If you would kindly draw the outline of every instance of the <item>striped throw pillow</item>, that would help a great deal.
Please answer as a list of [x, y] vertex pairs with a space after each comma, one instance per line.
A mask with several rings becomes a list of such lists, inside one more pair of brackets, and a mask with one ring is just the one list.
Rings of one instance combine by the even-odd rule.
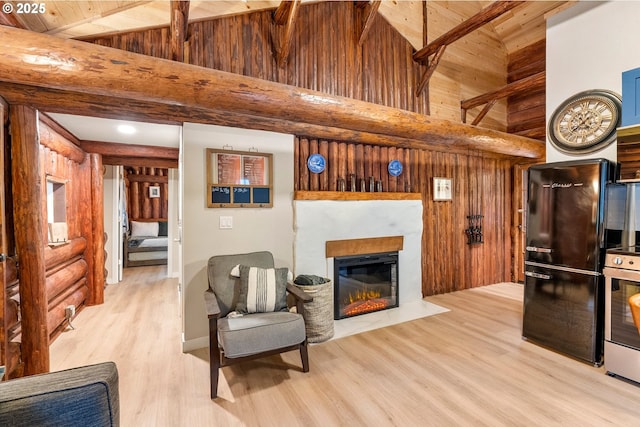
[[236, 307], [236, 311], [243, 313], [255, 313], [279, 311], [286, 309], [286, 289], [288, 268], [262, 268], [240, 265], [240, 285], [239, 298]]

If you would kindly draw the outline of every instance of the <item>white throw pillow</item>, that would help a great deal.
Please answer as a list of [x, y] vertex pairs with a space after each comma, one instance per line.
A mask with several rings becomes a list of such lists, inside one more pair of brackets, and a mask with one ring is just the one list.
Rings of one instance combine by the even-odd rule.
[[236, 307], [236, 311], [242, 313], [252, 313], [269, 312], [286, 310], [287, 306], [286, 300], [287, 268], [270, 268], [266, 269], [262, 268], [240, 265], [240, 281], [239, 298]]
[[158, 237], [159, 226], [158, 222], [147, 222], [131, 221], [131, 237]]

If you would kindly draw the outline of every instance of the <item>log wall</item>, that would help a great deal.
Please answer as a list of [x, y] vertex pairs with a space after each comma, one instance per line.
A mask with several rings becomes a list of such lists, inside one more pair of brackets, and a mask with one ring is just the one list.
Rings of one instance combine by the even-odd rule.
[[[416, 192], [422, 195], [424, 211], [422, 263], [422, 292], [426, 296], [512, 280], [511, 251], [513, 161], [508, 159], [486, 158], [476, 153], [463, 154], [445, 153], [414, 149], [397, 149], [301, 137], [295, 139], [295, 191], [336, 191], [336, 180], [354, 174], [358, 178], [374, 176], [375, 180], [382, 180], [383, 191]], [[451, 201], [433, 201], [433, 180], [434, 176], [452, 178], [453, 189]], [[482, 223], [484, 243], [469, 245], [464, 230], [469, 227], [468, 215], [483, 215]], [[320, 153], [327, 159], [325, 171], [319, 174], [309, 173], [306, 159], [313, 153]], [[403, 164], [403, 173], [395, 179], [387, 172], [388, 161], [398, 158]]]
[[[124, 172], [128, 216], [130, 220], [166, 221], [168, 217], [168, 169], [164, 168], [136, 167], [125, 167]], [[150, 197], [150, 192], [149, 187], [156, 186], [160, 187], [160, 197], [154, 198]]]
[[[301, 6], [294, 30], [287, 63], [278, 67], [271, 45], [272, 11], [263, 11], [190, 24], [186, 61], [192, 64], [291, 85], [421, 113], [429, 111], [427, 97], [414, 95], [423, 68], [412, 60], [413, 47], [379, 15], [363, 45], [359, 47], [356, 29], [363, 11], [350, 2], [325, 2]], [[168, 29], [154, 29], [87, 40], [102, 45], [168, 59]]]
[[[415, 90], [424, 69], [412, 60], [413, 47], [378, 15], [364, 43], [357, 44], [363, 11], [350, 2], [325, 2], [302, 5], [296, 21], [287, 61], [279, 66], [272, 51], [272, 11], [263, 11], [190, 24], [184, 61], [192, 64], [376, 103], [424, 114], [429, 113], [437, 117], [460, 122], [460, 100], [492, 90], [506, 84], [507, 54], [493, 33], [484, 29], [449, 47], [432, 80], [429, 90], [431, 107], [426, 92], [416, 97]], [[511, 173], [509, 160], [485, 158], [476, 153], [440, 153], [424, 150], [388, 147], [323, 140], [311, 136], [299, 138], [296, 144], [295, 189], [300, 190], [335, 190], [339, 178], [344, 178], [348, 187], [348, 175], [380, 180], [384, 191], [414, 191], [423, 193], [425, 207], [424, 294], [429, 295], [510, 279]], [[168, 59], [168, 29], [153, 29], [87, 40], [103, 45]], [[455, 9], [466, 5], [451, 4], [451, 10], [442, 14], [437, 4], [428, 8], [429, 37], [433, 38], [458, 24], [465, 11]], [[468, 247], [464, 232], [469, 214], [485, 214], [485, 244]], [[432, 180], [433, 176], [452, 176], [456, 191], [452, 202], [432, 202]], [[506, 101], [501, 101], [483, 121], [483, 127], [506, 130]], [[306, 159], [314, 151], [330, 158], [327, 171], [321, 175], [308, 174]], [[406, 170], [397, 178], [390, 178], [385, 167], [393, 157], [401, 160]], [[146, 218], [141, 212], [146, 202], [142, 200], [137, 207], [131, 202], [130, 218]], [[469, 55], [479, 58], [472, 68], [468, 66]], [[458, 265], [443, 261], [443, 255], [455, 258]]]
[[[46, 176], [65, 183], [66, 199], [66, 217], [69, 243], [58, 246], [46, 246], [45, 251], [46, 274], [45, 289], [48, 305], [47, 329], [52, 340], [65, 325], [65, 306], [74, 305], [80, 310], [87, 302], [94, 278], [94, 274], [89, 274], [88, 264], [93, 264], [93, 257], [90, 253], [94, 237], [91, 227], [92, 222], [91, 177], [90, 159], [88, 155], [83, 156], [81, 164], [75, 160], [81, 160], [77, 154], [73, 155], [75, 145], [44, 122], [40, 122], [39, 126], [41, 161], [44, 169], [43, 186], [46, 186]], [[47, 219], [47, 201], [45, 192], [42, 199], [43, 218]], [[46, 220], [42, 231], [44, 241], [49, 240]], [[48, 147], [58, 147], [57, 151]]]
[[[546, 104], [545, 85], [542, 85], [538, 90], [520, 95], [508, 97], [507, 120], [508, 124], [507, 131], [512, 133], [546, 142]], [[515, 52], [509, 56], [508, 77], [508, 82], [511, 83], [541, 72], [546, 72], [546, 41], [542, 40]]]

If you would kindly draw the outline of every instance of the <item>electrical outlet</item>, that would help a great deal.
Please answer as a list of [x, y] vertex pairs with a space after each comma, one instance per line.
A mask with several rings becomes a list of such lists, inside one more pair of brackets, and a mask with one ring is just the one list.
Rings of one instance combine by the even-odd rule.
[[76, 309], [75, 305], [70, 305], [65, 308], [65, 317], [66, 319], [70, 319], [75, 316]]

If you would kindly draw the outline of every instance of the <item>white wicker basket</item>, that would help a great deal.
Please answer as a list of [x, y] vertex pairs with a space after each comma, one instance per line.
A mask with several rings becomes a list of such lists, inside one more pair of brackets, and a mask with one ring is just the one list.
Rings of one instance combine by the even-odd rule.
[[322, 342], [330, 339], [334, 334], [333, 282], [330, 279], [328, 282], [316, 285], [295, 285], [308, 294], [313, 297], [313, 301], [305, 304], [305, 314], [304, 314], [307, 337], [308, 341], [312, 343]]

